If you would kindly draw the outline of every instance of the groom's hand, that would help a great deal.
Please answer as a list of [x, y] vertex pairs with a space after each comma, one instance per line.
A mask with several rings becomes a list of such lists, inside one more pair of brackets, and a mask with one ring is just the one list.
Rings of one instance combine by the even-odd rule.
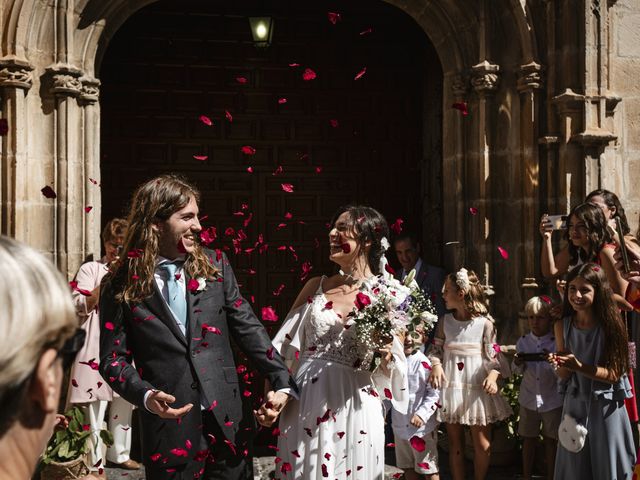
[[180, 408], [172, 408], [168, 405], [175, 402], [175, 397], [159, 390], [152, 390], [146, 399], [145, 406], [151, 412], [165, 419], [177, 419], [182, 417], [188, 413], [192, 408], [193, 404], [189, 403]]
[[266, 427], [270, 426], [275, 422], [281, 411], [289, 400], [290, 396], [286, 393], [278, 391], [279, 392], [269, 391], [266, 395], [265, 401], [258, 410], [254, 410], [254, 413], [259, 424]]

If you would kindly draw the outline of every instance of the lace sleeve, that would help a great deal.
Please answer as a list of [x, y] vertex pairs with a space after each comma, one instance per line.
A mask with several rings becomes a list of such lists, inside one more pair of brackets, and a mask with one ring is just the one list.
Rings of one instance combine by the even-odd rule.
[[440, 365], [442, 364], [444, 350], [443, 348], [445, 339], [444, 328], [444, 317], [441, 317], [438, 322], [436, 326], [435, 334], [428, 352], [428, 357], [433, 366]]
[[486, 318], [485, 322], [482, 341], [483, 345], [482, 351], [487, 373], [491, 372], [493, 370], [497, 371], [502, 374], [503, 374], [499, 358], [500, 354], [499, 350], [499, 346], [496, 342], [496, 329], [494, 323], [490, 320]]

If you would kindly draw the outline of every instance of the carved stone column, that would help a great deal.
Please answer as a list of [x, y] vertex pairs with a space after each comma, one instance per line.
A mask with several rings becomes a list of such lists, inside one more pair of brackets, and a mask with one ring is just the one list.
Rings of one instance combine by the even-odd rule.
[[490, 268], [492, 253], [488, 250], [493, 248], [490, 239], [490, 231], [492, 214], [491, 209], [490, 168], [491, 154], [490, 133], [495, 121], [491, 107], [492, 103], [491, 98], [498, 87], [499, 77], [499, 66], [485, 60], [472, 67], [471, 84], [477, 95], [477, 106], [474, 112], [475, 124], [475, 134], [472, 142], [474, 151], [467, 163], [467, 178], [466, 187], [468, 191], [467, 198], [470, 206], [478, 209], [477, 220], [468, 231], [468, 260], [472, 259], [477, 272], [484, 280], [487, 287], [491, 285]]
[[100, 81], [91, 77], [80, 77], [82, 87], [79, 99], [80, 104], [83, 108], [83, 124], [84, 140], [83, 144], [84, 186], [84, 206], [92, 207], [91, 211], [84, 214], [84, 229], [85, 233], [84, 246], [84, 255], [93, 254], [94, 258], [99, 258], [101, 249], [100, 235], [101, 231], [101, 201], [100, 178], [100, 106], [99, 101]]
[[523, 298], [527, 299], [536, 294], [539, 286], [536, 278], [539, 253], [539, 236], [536, 228], [540, 214], [539, 203], [540, 191], [540, 167], [538, 147], [539, 102], [538, 93], [543, 84], [542, 73], [542, 66], [534, 62], [521, 66], [518, 75], [517, 87], [520, 94], [520, 124], [521, 162], [524, 170], [522, 177], [522, 241], [525, 253], [522, 257], [522, 267], [523, 277], [521, 285], [523, 292]]
[[9, 57], [0, 58], [0, 88], [2, 92], [2, 118], [6, 120], [8, 125], [7, 134], [1, 138], [2, 146], [0, 156], [0, 232], [23, 241], [27, 241], [28, 227], [28, 217], [25, 210], [28, 197], [27, 189], [29, 174], [27, 164], [27, 156], [28, 148], [27, 141], [28, 121], [26, 101], [26, 96], [32, 86], [33, 81], [32, 74], [33, 68], [29, 62], [9, 55]]
[[465, 252], [467, 245], [465, 236], [466, 226], [465, 205], [464, 176], [467, 151], [466, 144], [469, 119], [459, 110], [451, 107], [455, 104], [461, 106], [466, 104], [469, 87], [469, 80], [462, 72], [445, 76], [443, 95], [444, 99], [443, 134], [443, 184], [449, 186], [442, 191], [443, 199], [444, 238], [443, 258], [445, 267], [452, 272], [465, 264]]
[[56, 168], [55, 189], [57, 194], [56, 203], [56, 215], [55, 260], [60, 270], [70, 279], [79, 268], [84, 256], [84, 183], [84, 170], [81, 131], [81, 111], [77, 100], [84, 88], [80, 79], [82, 75], [81, 70], [68, 64], [57, 64], [47, 69], [51, 82], [51, 92], [56, 98]]

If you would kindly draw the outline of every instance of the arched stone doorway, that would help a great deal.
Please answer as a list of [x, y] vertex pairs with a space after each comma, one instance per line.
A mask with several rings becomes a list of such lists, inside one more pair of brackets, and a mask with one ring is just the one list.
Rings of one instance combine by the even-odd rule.
[[[103, 221], [122, 213], [135, 185], [159, 173], [180, 172], [197, 183], [203, 194], [200, 210], [209, 217], [204, 224], [216, 226], [220, 239], [213, 245], [227, 248], [246, 296], [255, 298], [255, 307], [273, 305], [281, 316], [287, 312], [302, 284], [302, 264], [312, 265], [312, 275], [335, 271], [328, 259], [326, 223], [339, 205], [364, 202], [377, 208], [391, 221], [402, 217], [405, 227], [420, 231], [427, 221], [425, 251], [429, 261], [440, 263], [442, 239], [441, 212], [442, 72], [437, 54], [419, 25], [402, 11], [385, 3], [362, 0], [340, 6], [340, 19], [334, 26], [326, 16], [331, 7], [320, 2], [280, 2], [272, 7], [262, 2], [246, 2], [232, 6], [214, 2], [177, 3], [165, 0], [142, 8], [126, 21], [111, 40], [98, 71], [101, 82], [101, 164]], [[248, 17], [264, 11], [276, 18], [273, 44], [267, 50], [256, 50], [251, 40]], [[306, 82], [301, 76], [308, 67], [318, 76]], [[255, 155], [242, 154], [242, 146], [255, 147]], [[283, 192], [282, 183], [293, 184], [294, 192]], [[206, 114], [214, 123], [208, 126], [198, 118]], [[234, 248], [231, 240], [244, 237], [248, 237]], [[270, 247], [261, 253], [259, 239]]]
[[[436, 205], [443, 221], [431, 221], [429, 199], [421, 198], [424, 228], [442, 224], [442, 241], [451, 243], [441, 251], [444, 264], [450, 270], [465, 264], [480, 272], [497, 292], [494, 310], [497, 318], [513, 319], [526, 297], [537, 291], [539, 241], [535, 226], [541, 210], [559, 213], [597, 186], [615, 190], [637, 210], [638, 200], [628, 181], [639, 162], [636, 144], [627, 133], [637, 122], [635, 83], [625, 80], [634, 76], [640, 54], [632, 47], [630, 22], [638, 7], [628, 0], [602, 2], [527, 0], [388, 0], [389, 4], [408, 14], [430, 39], [442, 66], [442, 178], [421, 179], [442, 185], [442, 202]], [[2, 116], [9, 122], [8, 134], [0, 139], [0, 230], [46, 252], [70, 278], [87, 255], [98, 253], [102, 198], [100, 188], [100, 65], [112, 38], [133, 14], [156, 0], [57, 0], [48, 3], [35, 0], [8, 0], [0, 11], [2, 35], [0, 42], [0, 84]], [[40, 190], [47, 184], [58, 193], [55, 199], [44, 198]], [[467, 102], [468, 117], [450, 106], [458, 102]], [[511, 254], [507, 261], [497, 253], [498, 244]], [[424, 141], [424, 152], [431, 152]]]

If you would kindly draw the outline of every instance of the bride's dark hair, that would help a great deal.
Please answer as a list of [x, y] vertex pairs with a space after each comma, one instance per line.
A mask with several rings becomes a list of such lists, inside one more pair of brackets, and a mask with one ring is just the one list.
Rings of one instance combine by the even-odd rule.
[[380, 275], [380, 260], [385, 251], [381, 244], [382, 239], [389, 236], [389, 230], [387, 222], [383, 215], [373, 208], [359, 205], [349, 205], [338, 208], [331, 221], [331, 226], [334, 226], [339, 216], [346, 212], [348, 213], [349, 221], [349, 226], [354, 232], [359, 245], [362, 247], [368, 242], [372, 243], [367, 258], [371, 271], [376, 275]]

